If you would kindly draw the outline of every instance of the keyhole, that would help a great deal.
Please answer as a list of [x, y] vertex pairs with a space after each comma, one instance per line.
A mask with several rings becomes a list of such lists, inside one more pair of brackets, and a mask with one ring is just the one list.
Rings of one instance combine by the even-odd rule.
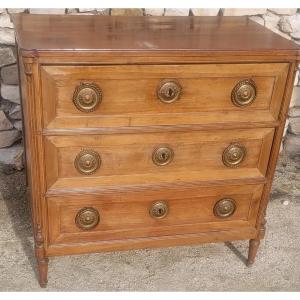
[[170, 87], [168, 90], [168, 96], [171, 97], [173, 96], [173, 91]]
[[164, 214], [163, 213], [163, 209], [159, 208], [158, 213], [160, 215]]

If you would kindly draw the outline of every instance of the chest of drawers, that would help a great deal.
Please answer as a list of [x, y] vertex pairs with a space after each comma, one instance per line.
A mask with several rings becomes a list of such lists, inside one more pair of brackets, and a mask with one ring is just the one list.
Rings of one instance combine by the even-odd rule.
[[18, 50], [24, 120], [28, 186], [31, 201], [35, 249], [41, 287], [47, 284], [48, 257], [101, 251], [194, 244], [235, 240], [250, 240], [248, 265], [252, 264], [265, 229], [265, 214], [291, 94], [299, 51], [293, 43], [242, 17], [131, 17], [14, 15]]

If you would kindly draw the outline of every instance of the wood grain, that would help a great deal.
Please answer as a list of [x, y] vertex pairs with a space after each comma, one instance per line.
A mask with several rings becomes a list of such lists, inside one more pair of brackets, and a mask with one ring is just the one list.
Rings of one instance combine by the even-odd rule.
[[[277, 119], [279, 109], [278, 104], [284, 89], [287, 74], [288, 64], [280, 63], [276, 64], [235, 64], [171, 65], [107, 66], [86, 66], [82, 67], [64, 66], [42, 66], [44, 128], [65, 128], [106, 127], [189, 124], [238, 122], [273, 121]], [[82, 83], [95, 83], [102, 91], [102, 102], [94, 112], [82, 112], [77, 109], [72, 100], [75, 89]], [[245, 79], [251, 79], [255, 82], [257, 89], [257, 98], [249, 107], [236, 107], [231, 100], [231, 94], [233, 89], [238, 82]], [[163, 103], [157, 98], [157, 89], [161, 81], [175, 79], [183, 87], [179, 100], [169, 104]]]
[[[177, 182], [179, 181], [188, 182], [192, 177], [204, 180], [214, 176], [217, 180], [219, 173], [228, 178], [243, 178], [244, 174], [265, 174], [273, 136], [274, 130], [269, 128], [260, 128], [262, 129], [205, 131], [197, 131], [180, 133], [164, 132], [166, 133], [94, 135], [83, 136], [79, 139], [74, 136], [50, 136], [45, 138], [45, 156], [49, 158], [46, 162], [45, 171], [49, 188], [60, 188], [69, 187], [71, 183], [74, 188], [84, 187], [86, 182], [90, 187], [104, 185], [122, 184], [124, 176], [133, 185], [145, 183]], [[75, 167], [75, 159], [82, 149], [90, 149], [97, 152], [101, 158], [101, 166], [93, 175], [82, 175]], [[245, 146], [247, 154], [243, 162], [236, 169], [225, 166], [222, 160], [223, 151], [233, 142], [238, 142]], [[174, 159], [168, 165], [158, 166], [153, 163], [152, 156], [156, 148], [166, 146], [174, 150]]]
[[172, 51], [179, 52], [198, 51], [208, 55], [214, 52], [218, 53], [229, 51], [254, 55], [261, 53], [274, 54], [279, 54], [287, 51], [297, 53], [298, 49], [297, 45], [245, 17], [144, 17], [102, 16], [62, 15], [46, 15], [14, 14], [13, 19], [17, 33], [17, 40], [21, 48], [28, 50], [35, 50], [40, 52], [49, 51], [59, 53], [66, 50], [75, 53], [80, 50], [89, 51], [100, 51], [109, 53], [117, 51], [128, 52], [132, 51], [141, 52], [149, 51], [154, 52]]
[[80, 243], [76, 244], [57, 244], [49, 246], [46, 251], [47, 256], [60, 256], [74, 254], [92, 253], [106, 251], [114, 251], [136, 249], [170, 247], [188, 245], [198, 245], [202, 243], [213, 243], [247, 239], [252, 239], [255, 235], [257, 231], [255, 228], [247, 227], [243, 228], [228, 230], [223, 230], [207, 232], [201, 232], [190, 234], [181, 234], [167, 236], [147, 237], [123, 240], [101, 241]]
[[[171, 190], [162, 189], [154, 191], [133, 191], [125, 193], [100, 194], [96, 196], [83, 195], [75, 197], [71, 196], [48, 198], [48, 216], [50, 228], [49, 239], [49, 244], [77, 243], [104, 240], [110, 240], [178, 234], [192, 233], [204, 231], [214, 231], [220, 229], [229, 229], [255, 226], [257, 212], [263, 185], [244, 185], [236, 186], [224, 185], [216, 187], [199, 187]], [[100, 221], [96, 228], [85, 231], [77, 227], [75, 223], [75, 218], [79, 210], [85, 207], [92, 207], [100, 213]], [[213, 212], [214, 205], [219, 200], [227, 197], [232, 198], [236, 203], [236, 210], [233, 215], [224, 219], [216, 217]], [[149, 214], [149, 210], [153, 202], [163, 200], [169, 205], [169, 212], [164, 219], [153, 219]]]

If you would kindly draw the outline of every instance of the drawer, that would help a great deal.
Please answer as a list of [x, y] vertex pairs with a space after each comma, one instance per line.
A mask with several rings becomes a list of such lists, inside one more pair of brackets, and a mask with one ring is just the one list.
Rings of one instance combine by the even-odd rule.
[[97, 241], [103, 241], [144, 237], [166, 236], [175, 234], [177, 235], [189, 233], [206, 232], [220, 230], [226, 230], [249, 227], [255, 228], [256, 214], [258, 209], [263, 186], [264, 185], [228, 185], [224, 186], [184, 188], [163, 189], [158, 187], [150, 190], [142, 190], [138, 189], [128, 192], [119, 192], [90, 195], [47, 197], [49, 228], [49, 244], [77, 243]]
[[259, 64], [211, 64], [189, 65], [127, 65], [105, 66], [41, 66], [42, 88], [43, 126], [48, 129], [63, 128], [90, 128], [188, 124], [213, 124], [266, 122], [276, 120], [280, 107], [288, 69], [288, 63], [263, 63]]
[[258, 128], [256, 129], [218, 130], [210, 131], [170, 132], [97, 135], [89, 135], [49, 136], [45, 137], [46, 176], [48, 189], [90, 189], [108, 186], [146, 184], [157, 184], [219, 180], [227, 180], [263, 177], [265, 175], [274, 132], [273, 128]]

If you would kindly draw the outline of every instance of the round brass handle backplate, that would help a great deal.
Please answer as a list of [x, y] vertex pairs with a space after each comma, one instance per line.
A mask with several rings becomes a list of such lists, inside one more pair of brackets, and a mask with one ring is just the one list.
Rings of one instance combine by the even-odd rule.
[[246, 79], [248, 80], [243, 80], [237, 83], [235, 87], [233, 88], [232, 92], [231, 97], [233, 104], [240, 107], [249, 105], [255, 100], [257, 92], [256, 90], [256, 86], [254, 81], [250, 79]]
[[246, 154], [246, 149], [242, 144], [238, 143], [232, 143], [223, 151], [223, 155], [222, 159], [225, 166], [226, 165], [228, 167], [236, 167], [240, 165], [245, 158]]
[[159, 166], [167, 165], [168, 164], [173, 160], [174, 154], [173, 150], [171, 148], [167, 147], [159, 147], [153, 151], [152, 159], [155, 164]]
[[82, 174], [87, 175], [89, 175], [95, 173], [98, 168], [100, 167], [101, 163], [101, 158], [98, 152], [94, 151], [95, 150], [84, 149], [78, 153], [75, 159], [74, 163], [76, 170]]
[[171, 103], [179, 99], [181, 92], [182, 88], [180, 84], [175, 80], [163, 80], [159, 85], [157, 89], [157, 96], [160, 100], [161, 102], [166, 103]]
[[78, 86], [77, 86], [74, 92], [73, 98], [73, 102], [77, 109], [83, 112], [90, 112], [94, 111], [101, 102], [102, 100], [102, 92], [98, 85], [97, 85], [93, 83], [82, 83]]
[[153, 203], [149, 211], [149, 213], [152, 218], [159, 219], [166, 217], [168, 213], [168, 204], [164, 201], [158, 201]]
[[98, 211], [95, 209], [91, 207], [85, 207], [78, 212], [75, 218], [75, 222], [77, 226], [81, 229], [85, 230], [89, 230], [92, 229], [97, 226], [100, 220], [100, 216]]
[[213, 210], [215, 215], [216, 216], [220, 218], [225, 218], [231, 216], [235, 212], [236, 208], [236, 204], [234, 200], [230, 198], [226, 198], [219, 200], [215, 205]]

